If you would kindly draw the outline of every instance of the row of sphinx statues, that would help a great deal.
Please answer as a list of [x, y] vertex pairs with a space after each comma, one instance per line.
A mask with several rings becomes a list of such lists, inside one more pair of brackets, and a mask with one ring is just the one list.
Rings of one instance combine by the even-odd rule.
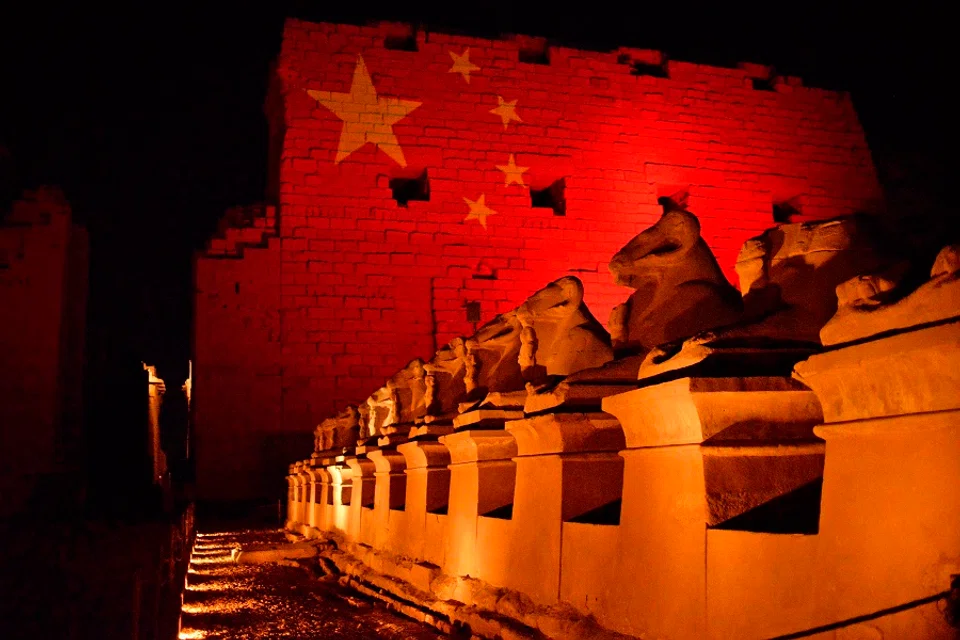
[[[453, 339], [428, 361], [414, 359], [363, 402], [322, 422], [315, 431], [315, 456], [328, 456], [358, 445], [385, 444], [410, 438], [432, 439], [458, 429], [503, 427], [504, 421], [547, 412], [599, 410], [601, 398], [634, 387], [686, 375], [789, 375], [794, 364], [823, 348], [821, 332], [839, 310], [868, 311], [916, 279], [916, 263], [895, 255], [871, 216], [855, 215], [823, 221], [779, 225], [744, 243], [735, 265], [741, 290], [729, 284], [701, 233], [699, 219], [688, 211], [673, 208], [622, 248], [608, 265], [616, 283], [634, 290], [625, 302], [612, 310], [607, 329], [586, 308], [581, 280], [566, 276], [547, 285], [514, 310], [495, 317], [470, 337]], [[934, 270], [957, 274], [957, 247], [946, 247], [936, 259]]]

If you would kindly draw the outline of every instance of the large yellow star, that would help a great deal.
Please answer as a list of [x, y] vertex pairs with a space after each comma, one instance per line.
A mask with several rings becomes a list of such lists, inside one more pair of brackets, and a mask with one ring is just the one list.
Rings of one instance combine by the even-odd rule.
[[519, 100], [505, 101], [502, 97], [498, 95], [498, 107], [495, 108], [489, 111], [499, 116], [502, 120], [505, 131], [506, 130], [510, 121], [523, 122], [516, 112], [516, 105]]
[[505, 174], [505, 185], [518, 184], [521, 186], [526, 186], [523, 180], [523, 173], [527, 171], [530, 167], [521, 167], [516, 165], [514, 154], [510, 154], [508, 164], [506, 165], [497, 165], [497, 168]]
[[463, 54], [459, 55], [451, 51], [448, 52], [453, 60], [454, 63], [452, 67], [448, 72], [456, 72], [461, 74], [465, 81], [469, 84], [470, 82], [470, 71], [479, 71], [480, 67], [470, 62], [469, 57], [469, 48], [465, 48]]
[[485, 230], [487, 228], [486, 221], [487, 216], [494, 215], [498, 213], [485, 205], [485, 194], [481, 194], [475, 202], [465, 197], [462, 199], [469, 205], [469, 212], [464, 221], [477, 219]]
[[401, 148], [391, 127], [419, 106], [420, 102], [378, 96], [362, 57], [358, 55], [358, 59], [349, 93], [309, 90], [308, 94], [344, 121], [335, 163], [339, 163], [367, 143], [372, 143], [403, 168], [407, 165]]

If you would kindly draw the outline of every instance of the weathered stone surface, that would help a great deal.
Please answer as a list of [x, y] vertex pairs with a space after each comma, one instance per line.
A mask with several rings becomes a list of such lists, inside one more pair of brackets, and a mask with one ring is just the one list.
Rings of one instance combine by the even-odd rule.
[[813, 356], [795, 366], [794, 376], [817, 394], [827, 423], [960, 409], [960, 368], [956, 365], [960, 357], [960, 319], [939, 324], [935, 324], [863, 341]]
[[876, 226], [868, 216], [846, 216], [826, 221], [779, 225], [746, 242], [741, 250], [736, 266], [744, 299], [744, 315], [737, 327], [737, 334], [819, 344], [819, 329], [835, 314], [837, 306], [835, 290], [838, 285], [856, 275], [871, 272], [888, 264]]
[[416, 419], [426, 415], [427, 374], [423, 361], [419, 359], [414, 359], [388, 380], [380, 396], [380, 401], [386, 409], [379, 427], [380, 433], [388, 433], [414, 425]]
[[536, 383], [542, 381], [543, 376], [565, 376], [575, 372], [603, 365], [613, 359], [609, 334], [590, 312], [583, 301], [584, 288], [581, 281], [574, 277], [565, 277], [553, 282], [533, 295], [517, 309], [516, 313], [522, 327], [521, 338], [520, 364], [526, 381]]

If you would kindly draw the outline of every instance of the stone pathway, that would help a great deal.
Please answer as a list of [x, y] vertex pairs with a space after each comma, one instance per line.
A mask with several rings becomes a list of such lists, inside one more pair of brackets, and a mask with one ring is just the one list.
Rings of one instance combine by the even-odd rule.
[[433, 628], [397, 615], [379, 602], [365, 597], [342, 586], [335, 580], [318, 578], [302, 567], [290, 564], [234, 564], [230, 556], [232, 548], [286, 542], [282, 530], [247, 530], [198, 535], [188, 575], [182, 614], [180, 638], [184, 640], [196, 638], [263, 639], [336, 639], [353, 640], [376, 639], [433, 640], [445, 637]]

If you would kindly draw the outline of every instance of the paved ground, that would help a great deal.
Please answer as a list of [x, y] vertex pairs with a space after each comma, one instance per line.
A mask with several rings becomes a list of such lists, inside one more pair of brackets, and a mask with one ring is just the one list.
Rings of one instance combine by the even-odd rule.
[[183, 608], [180, 638], [279, 639], [375, 639], [434, 640], [444, 637], [433, 628], [395, 614], [378, 601], [371, 600], [338, 584], [335, 580], [319, 579], [301, 567], [275, 564], [236, 565], [230, 559], [230, 549], [255, 544], [285, 542], [283, 531], [274, 529], [202, 534], [197, 539], [188, 576]]

